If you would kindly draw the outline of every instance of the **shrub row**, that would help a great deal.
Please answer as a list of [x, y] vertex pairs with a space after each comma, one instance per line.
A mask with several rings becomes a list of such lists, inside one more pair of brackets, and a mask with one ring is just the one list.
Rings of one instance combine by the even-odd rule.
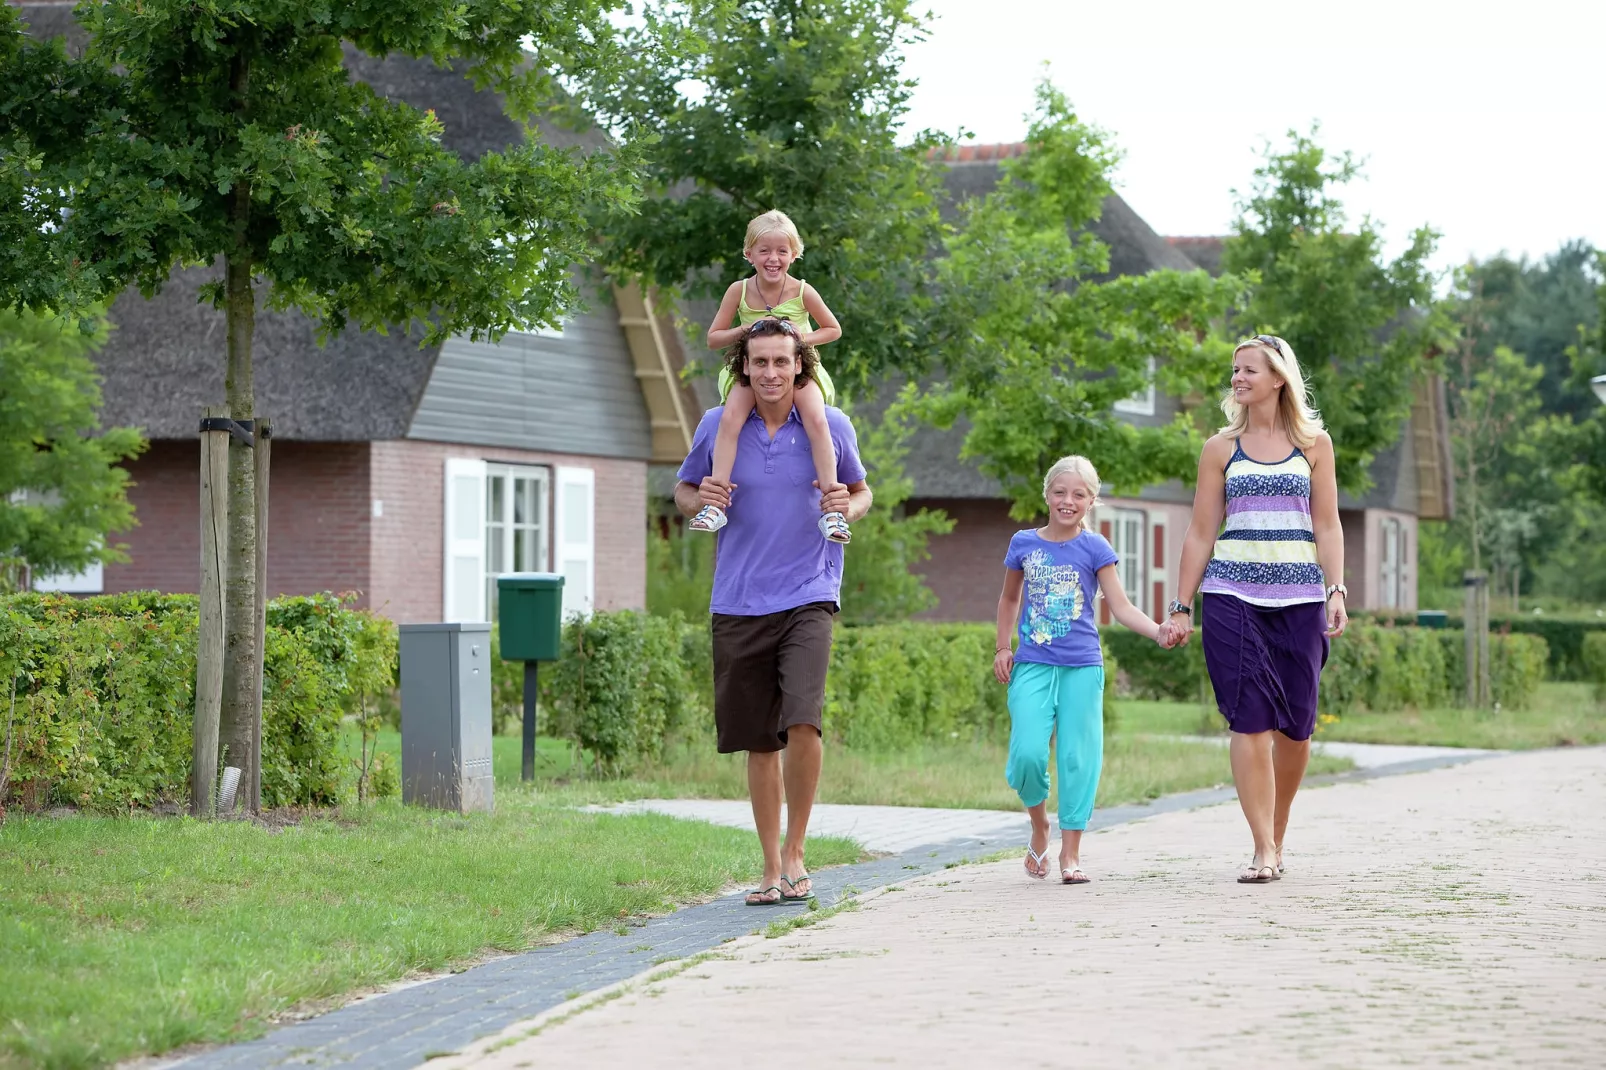
[[1597, 700], [1606, 701], [1606, 631], [1591, 633], [1585, 636], [1581, 645], [1581, 661], [1583, 665], [1585, 678], [1594, 685], [1594, 693]]
[[[1534, 635], [1544, 639], [1548, 648], [1547, 679], [1559, 681], [1589, 681], [1589, 671], [1584, 661], [1584, 645], [1587, 636], [1606, 633], [1606, 619], [1591, 619], [1522, 615], [1492, 615], [1490, 619], [1490, 633]], [[1384, 625], [1411, 625], [1415, 615], [1392, 614], [1386, 610], [1363, 615]], [[1461, 615], [1453, 615], [1447, 618], [1447, 629], [1459, 630], [1464, 626]]]
[[[1320, 690], [1322, 712], [1340, 715], [1359, 709], [1384, 710], [1457, 706], [1464, 701], [1464, 635], [1460, 631], [1388, 626], [1353, 621], [1344, 636], [1333, 642]], [[1127, 686], [1135, 697], [1213, 702], [1198, 635], [1186, 646], [1169, 652], [1126, 629], [1107, 629], [1104, 642], [1120, 660]], [[1548, 653], [1545, 640], [1538, 635], [1490, 635], [1493, 700], [1508, 708], [1526, 708], [1546, 675]]]
[[[59, 804], [116, 810], [187, 798], [191, 753], [197, 607], [195, 596], [141, 593], [80, 598], [33, 594], [0, 597], [0, 724], [6, 726], [0, 746], [0, 807], [12, 798], [30, 809]], [[263, 745], [263, 805], [330, 805], [349, 793], [350, 769], [340, 755], [340, 719], [366, 696], [378, 696], [390, 688], [396, 665], [395, 626], [331, 595], [275, 599], [268, 605], [264, 656]]]

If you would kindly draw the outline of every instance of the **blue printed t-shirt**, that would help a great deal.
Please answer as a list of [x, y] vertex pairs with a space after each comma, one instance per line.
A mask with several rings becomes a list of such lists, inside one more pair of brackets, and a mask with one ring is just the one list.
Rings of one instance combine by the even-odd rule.
[[1102, 666], [1102, 658], [1093, 604], [1098, 587], [1097, 571], [1118, 561], [1118, 556], [1105, 538], [1088, 530], [1075, 538], [1061, 543], [1044, 539], [1034, 528], [1018, 532], [1012, 537], [1005, 559], [1005, 568], [1024, 572], [1023, 599], [1015, 661], [1064, 666]]
[[[839, 604], [844, 556], [842, 545], [824, 540], [818, 528], [821, 492], [812, 485], [816, 478], [812, 450], [795, 407], [773, 438], [756, 409], [741, 428], [732, 476], [735, 488], [726, 526], [718, 533], [710, 612], [723, 615], [762, 616], [817, 602]], [[840, 409], [827, 406], [826, 415], [836, 456], [838, 481], [851, 485], [866, 478], [852, 422]], [[681, 481], [696, 485], [712, 472], [713, 442], [724, 406], [707, 411], [696, 430], [690, 452], [677, 473]]]

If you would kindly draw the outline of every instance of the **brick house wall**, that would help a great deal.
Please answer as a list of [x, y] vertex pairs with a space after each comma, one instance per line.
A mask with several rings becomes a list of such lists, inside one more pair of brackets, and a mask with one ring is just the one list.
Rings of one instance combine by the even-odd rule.
[[[269, 595], [323, 591], [367, 591], [369, 586], [368, 443], [275, 442], [272, 449], [267, 576]], [[139, 526], [114, 538], [128, 546], [129, 562], [105, 566], [104, 590], [109, 593], [153, 589], [177, 593], [195, 593], [199, 585], [199, 442], [194, 440], [155, 440], [146, 453], [128, 465], [133, 484], [129, 492]]]
[[[437, 621], [443, 612], [444, 468], [447, 457], [470, 457], [511, 464], [587, 467], [595, 471], [594, 592], [596, 609], [642, 608], [645, 604], [646, 462], [402, 440], [398, 441], [325, 443], [278, 441], [273, 445], [267, 578], [270, 596], [328, 591], [361, 591], [359, 603], [403, 623]], [[130, 561], [105, 567], [104, 590], [110, 593], [149, 589], [192, 594], [199, 585], [199, 444], [194, 441], [159, 440], [129, 466], [133, 484], [128, 493], [140, 525], [116, 538], [127, 545]]]
[[[909, 500], [907, 509], [940, 508], [956, 522], [952, 532], [929, 540], [930, 560], [921, 567], [927, 585], [938, 597], [938, 605], [920, 618], [938, 621], [995, 621], [1003, 573], [1003, 559], [1013, 533], [1033, 525], [1009, 517], [1008, 503], [1000, 499], [931, 499]], [[1131, 510], [1144, 513], [1144, 564], [1141, 597], [1133, 603], [1153, 618], [1163, 611], [1165, 603], [1173, 596], [1183, 540], [1192, 510], [1184, 504], [1120, 498], [1105, 498], [1093, 515], [1094, 529], [1109, 537], [1108, 527], [1115, 510]], [[1108, 623], [1108, 614], [1100, 600], [1100, 623]]]
[[588, 467], [595, 471], [594, 556], [594, 599], [597, 610], [639, 609], [645, 606], [645, 575], [647, 491], [645, 462], [528, 451], [494, 447], [402, 440], [373, 443], [372, 494], [382, 505], [383, 515], [372, 520], [372, 600], [375, 607], [400, 623], [439, 621], [443, 610], [444, 512], [445, 459], [459, 457], [513, 464]]

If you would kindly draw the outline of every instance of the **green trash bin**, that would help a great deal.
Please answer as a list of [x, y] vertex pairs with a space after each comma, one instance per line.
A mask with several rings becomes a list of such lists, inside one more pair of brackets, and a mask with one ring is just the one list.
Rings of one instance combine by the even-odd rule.
[[1443, 629], [1447, 627], [1448, 615], [1446, 611], [1438, 610], [1422, 610], [1417, 613], [1416, 622], [1419, 627], [1438, 629]]
[[562, 620], [562, 602], [563, 576], [553, 573], [510, 573], [497, 576], [500, 656], [504, 661], [523, 661], [523, 715], [521, 780], [533, 782], [536, 750], [538, 667], [540, 661], [555, 661], [559, 658]]
[[504, 574], [497, 576], [500, 655], [503, 660], [528, 662], [557, 660], [560, 648], [563, 576], [555, 573], [528, 572]]

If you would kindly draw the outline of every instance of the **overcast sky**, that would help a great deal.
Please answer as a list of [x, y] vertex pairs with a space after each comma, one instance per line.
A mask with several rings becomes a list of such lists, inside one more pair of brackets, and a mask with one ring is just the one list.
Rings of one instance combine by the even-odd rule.
[[1504, 252], [1538, 257], [1577, 236], [1606, 248], [1606, 4], [1598, 0], [1391, 0], [1280, 0], [930, 0], [932, 35], [907, 51], [906, 73], [917, 80], [911, 126], [974, 131], [976, 143], [1021, 140], [1043, 65], [1085, 119], [1112, 132], [1126, 155], [1117, 176], [1119, 193], [1162, 235], [1223, 234], [1234, 217], [1232, 189], [1248, 190], [1260, 145], [1319, 119], [1322, 145], [1366, 157], [1365, 177], [1341, 194], [1353, 219], [1368, 212], [1383, 225], [1391, 250], [1400, 248], [1412, 227], [1427, 224], [1442, 232], [1439, 266]]

